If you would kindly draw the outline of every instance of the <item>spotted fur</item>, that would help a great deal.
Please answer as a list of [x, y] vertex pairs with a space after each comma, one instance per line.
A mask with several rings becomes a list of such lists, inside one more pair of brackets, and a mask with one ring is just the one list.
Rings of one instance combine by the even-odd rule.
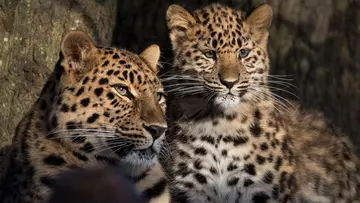
[[164, 113], [166, 108], [162, 85], [156, 75], [157, 69], [157, 63], [160, 54], [159, 47], [155, 45], [149, 47], [139, 55], [124, 50], [96, 47], [88, 36], [80, 31], [71, 31], [62, 39], [60, 59], [38, 99], [18, 126], [13, 142], [9, 165], [1, 188], [0, 201], [5, 203], [20, 202], [29, 202], [34, 203], [46, 201], [52, 190], [53, 184], [62, 173], [74, 168], [89, 168], [105, 166], [113, 166], [121, 169], [135, 182], [137, 188], [144, 198], [152, 202], [169, 202], [167, 184], [161, 167], [157, 160], [158, 154], [164, 138], [164, 132], [167, 126]]
[[178, 5], [170, 6], [167, 12], [167, 21], [174, 53], [174, 66], [173, 74], [164, 80], [169, 94], [171, 125], [166, 137], [170, 143], [172, 155], [171, 161], [162, 161], [171, 179], [172, 202], [251, 203], [278, 202], [322, 202], [360, 202], [360, 176], [358, 161], [349, 142], [342, 136], [337, 136], [326, 124], [323, 118], [312, 113], [299, 112], [295, 109], [289, 109], [276, 102], [276, 97], [269, 89], [269, 60], [267, 49], [268, 30], [272, 19], [272, 11], [269, 5], [263, 5], [257, 8], [246, 18], [243, 12], [216, 4], [197, 10], [192, 15]]

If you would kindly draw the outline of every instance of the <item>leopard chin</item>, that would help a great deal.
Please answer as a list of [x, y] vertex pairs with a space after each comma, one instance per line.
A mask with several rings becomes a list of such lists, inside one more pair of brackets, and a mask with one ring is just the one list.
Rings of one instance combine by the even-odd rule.
[[158, 160], [158, 153], [152, 148], [154, 147], [149, 147], [149, 148], [142, 150], [135, 150], [128, 154], [128, 155], [124, 157], [123, 161], [129, 163], [134, 166], [141, 166], [143, 167], [152, 166], [156, 164]]
[[222, 109], [230, 109], [235, 108], [239, 106], [241, 102], [241, 98], [240, 97], [229, 94], [225, 94], [227, 95], [220, 95], [216, 97], [215, 96], [214, 103], [215, 105], [220, 107]]

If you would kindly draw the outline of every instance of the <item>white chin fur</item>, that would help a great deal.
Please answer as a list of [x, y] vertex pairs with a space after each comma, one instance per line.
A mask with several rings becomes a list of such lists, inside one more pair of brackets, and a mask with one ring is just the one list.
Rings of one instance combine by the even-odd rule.
[[137, 151], [134, 151], [127, 155], [123, 160], [126, 162], [132, 164], [130, 165], [146, 167], [151, 166], [157, 163], [158, 159], [158, 153], [160, 152], [162, 144], [163, 144], [164, 135], [163, 134], [162, 136], [153, 142], [152, 149], [157, 154], [140, 155], [141, 152]]
[[217, 96], [214, 101], [214, 104], [218, 106], [223, 109], [235, 108], [236, 107], [240, 104], [240, 98], [232, 95], [220, 95], [222, 96]]
[[154, 165], [158, 161], [158, 157], [156, 156], [149, 157], [145, 157], [139, 156], [139, 154], [135, 152], [133, 152], [126, 156], [123, 160], [124, 161], [130, 164], [130, 165], [137, 166], [145, 167]]

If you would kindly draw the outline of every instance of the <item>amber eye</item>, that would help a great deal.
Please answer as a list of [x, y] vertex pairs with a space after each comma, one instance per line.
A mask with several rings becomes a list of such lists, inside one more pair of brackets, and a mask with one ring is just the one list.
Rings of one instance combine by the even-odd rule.
[[247, 57], [250, 51], [249, 49], [245, 48], [244, 49], [240, 49], [239, 53], [239, 57], [242, 58], [243, 58]]
[[127, 96], [126, 95], [128, 91], [126, 87], [121, 86], [117, 85], [118, 86], [115, 86], [116, 91], [121, 95], [123, 96]]
[[205, 57], [210, 58], [215, 60], [216, 58], [216, 52], [213, 50], [209, 50], [211, 51], [207, 51], [204, 53]]
[[132, 99], [133, 97], [128, 88], [128, 87], [120, 85], [114, 85], [113, 87], [119, 95], [129, 97], [127, 98]]

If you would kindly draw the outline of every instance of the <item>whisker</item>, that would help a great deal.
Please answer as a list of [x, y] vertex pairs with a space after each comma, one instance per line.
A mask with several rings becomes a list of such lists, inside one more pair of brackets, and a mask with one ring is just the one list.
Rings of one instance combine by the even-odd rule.
[[75, 130], [77, 129], [72, 129], [70, 130], [58, 130], [51, 133], [47, 133], [46, 136], [48, 137], [52, 136], [52, 139], [61, 138], [61, 137], [66, 138], [71, 138], [73, 139], [75, 137], [114, 137], [114, 131], [106, 131], [88, 130], [83, 129]]
[[[128, 146], [124, 147], [123, 145], [122, 147], [118, 147], [116, 150], [112, 150], [112, 154], [111, 152], [110, 156], [115, 155], [116, 152], [122, 149], [125, 149], [124, 154], [126, 151], [126, 149]], [[130, 146], [132, 145], [128, 145]], [[117, 147], [117, 146], [116, 145], [116, 147]]]
[[[108, 124], [110, 123], [101, 123], [107, 128], [101, 127], [103, 128], [78, 128], [79, 126], [80, 125], [75, 123], [72, 125], [67, 125], [68, 128], [73, 128], [71, 129], [67, 129], [68, 131], [71, 130], [78, 129], [82, 129], [89, 130], [87, 129], [97, 130], [101, 130], [102, 132], [106, 130], [114, 130], [115, 132], [115, 128], [109, 128], [113, 126]], [[55, 128], [51, 129], [46, 135], [50, 135], [58, 133], [63, 133], [60, 131], [64, 131], [66, 129], [62, 129], [65, 127], [60, 125]], [[75, 118], [67, 120], [67, 122], [72, 122], [77, 120], [79, 118]]]
[[55, 131], [54, 132], [54, 133], [69, 132], [99, 132], [104, 133], [102, 132], [109, 133], [113, 133], [115, 132], [115, 128], [114, 130], [107, 129], [91, 128], [76, 128], [72, 129], [63, 129]]
[[81, 138], [82, 137], [98, 137], [111, 138], [116, 136], [110, 135], [112, 136], [107, 135], [103, 135], [91, 134], [83, 134], [81, 135], [63, 135], [50, 137], [49, 139], [65, 138], [71, 138], [72, 140], [76, 140]]
[[284, 78], [294, 77], [292, 76], [294, 75], [279, 75], [269, 74], [266, 76], [271, 77]]
[[267, 95], [268, 96], [273, 99], [273, 101], [277, 102], [277, 104], [279, 104], [285, 107], [286, 107], [288, 113], [291, 109], [283, 102], [285, 102], [293, 107], [293, 110], [297, 109], [296, 108], [291, 102], [284, 98], [274, 93], [269, 92], [269, 93], [262, 92], [262, 93]]
[[[287, 112], [289, 111], [288, 107], [279, 100], [275, 98], [275, 99], [273, 98], [269, 95], [267, 95], [268, 98], [266, 99], [270, 99], [269, 100], [274, 102], [274, 108], [279, 112], [283, 112], [283, 111]], [[258, 95], [258, 102], [262, 101], [261, 100]]]
[[[120, 144], [122, 145], [114, 143], [110, 143], [107, 145], [106, 146], [108, 147], [101, 150], [97, 151], [97, 153], [100, 153], [106, 150], [110, 150], [113, 152], [109, 155], [112, 156], [114, 152], [115, 151], [115, 152], [123, 148], [125, 148], [131, 146], [132, 144], [126, 142], [122, 143]], [[117, 148], [116, 150], [112, 150], [114, 149], [112, 148]]]
[[179, 81], [183, 80], [194, 81], [203, 82], [203, 80], [198, 78], [186, 77], [170, 76], [172, 77], [161, 78], [159, 79], [163, 82], [164, 82], [176, 80], [181, 80]]
[[[251, 87], [252, 91], [250, 91], [254, 97], [257, 97], [259, 101], [261, 101], [260, 97], [253, 92], [258, 92], [259, 94], [264, 96], [271, 101], [273, 101], [276, 106], [278, 107], [274, 106], [277, 110], [277, 111], [282, 112], [279, 108], [280, 108], [285, 111], [288, 112], [290, 111], [290, 108], [283, 102], [279, 99], [273, 95], [273, 93], [266, 91], [266, 90], [268, 89], [259, 87], [261, 89], [259, 90], [252, 88]], [[265, 91], [261, 91], [263, 88]]]
[[193, 95], [201, 93], [203, 93], [203, 91], [197, 90], [194, 90], [190, 91], [186, 91], [178, 92], [174, 92], [175, 95], [185, 96], [186, 95]]
[[268, 82], [268, 83], [281, 85], [285, 86], [289, 88], [294, 88], [298, 90], [298, 87], [295, 85], [287, 82], [279, 81], [272, 81], [270, 80], [266, 82]]
[[180, 92], [188, 90], [204, 90], [204, 88], [194, 87], [189, 87], [187, 88], [183, 87], [180, 87], [176, 88], [167, 90], [167, 92], [172, 92], [176, 91]]
[[110, 149], [112, 149], [109, 147], [113, 147], [111, 146], [118, 144], [120, 146], [126, 146], [125, 144], [121, 143], [109, 143], [101, 142], [103, 143], [98, 143], [94, 144], [94, 147], [99, 150], [101, 150], [97, 152], [99, 153], [105, 150]]
[[165, 88], [173, 87], [176, 86], [174, 87], [181, 86], [186, 86], [199, 85], [199, 83], [180, 83], [176, 84], [164, 85]]
[[292, 106], [294, 110], [298, 109], [293, 105], [295, 104], [291, 103], [288, 99], [284, 99], [286, 98], [279, 96], [281, 95], [273, 94], [274, 96], [284, 100], [286, 102]]
[[285, 92], [295, 97], [300, 100], [300, 98], [298, 96], [291, 92], [283, 89], [281, 88], [270, 86], [261, 86], [264, 87], [268, 87], [270, 89], [276, 90], [280, 91]]

